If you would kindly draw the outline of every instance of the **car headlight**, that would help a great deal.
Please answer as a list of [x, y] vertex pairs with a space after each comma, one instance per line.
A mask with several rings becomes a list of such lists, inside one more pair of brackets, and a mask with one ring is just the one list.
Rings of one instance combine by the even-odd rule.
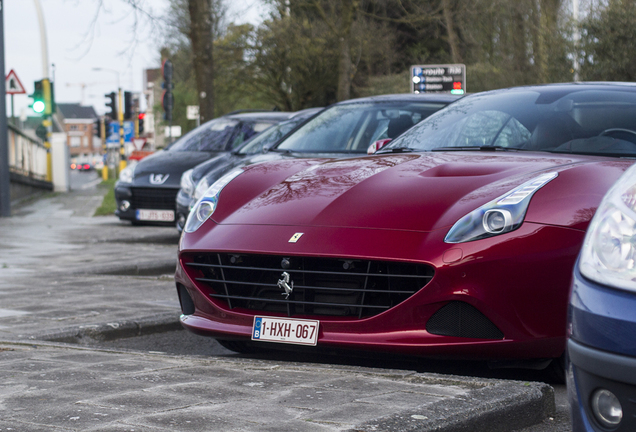
[[209, 184], [207, 179], [208, 178], [204, 177], [198, 183], [194, 192], [193, 198], [196, 200], [200, 199], [206, 192], [209, 188]]
[[193, 169], [189, 169], [182, 174], [180, 182], [180, 187], [183, 193], [189, 196], [192, 196], [194, 192], [194, 183], [192, 177]]
[[599, 283], [636, 292], [636, 164], [626, 171], [607, 193], [598, 208], [589, 226], [581, 253], [579, 264], [579, 269], [584, 276]]
[[509, 232], [519, 228], [523, 222], [531, 198], [537, 190], [558, 176], [558, 172], [550, 172], [541, 175], [513, 189], [507, 193], [480, 207], [458, 220], [449, 231], [444, 239], [445, 243], [462, 243], [490, 237]]
[[244, 171], [241, 169], [234, 169], [222, 177], [213, 184], [207, 190], [194, 206], [190, 212], [184, 228], [187, 233], [191, 233], [197, 230], [213, 213], [217, 206], [219, 195], [223, 188], [228, 184], [236, 177]]
[[130, 165], [129, 165], [120, 172], [119, 177], [119, 181], [123, 183], [132, 183], [134, 178], [134, 172], [136, 165], [137, 164], [132, 164]]

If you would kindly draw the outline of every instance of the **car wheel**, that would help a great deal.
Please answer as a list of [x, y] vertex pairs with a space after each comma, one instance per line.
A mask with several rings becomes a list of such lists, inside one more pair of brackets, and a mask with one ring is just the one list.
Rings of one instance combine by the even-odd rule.
[[240, 341], [218, 340], [217, 341], [220, 345], [229, 350], [234, 351], [238, 353], [245, 354], [251, 354], [260, 352], [264, 349], [258, 348], [247, 342]]
[[549, 380], [554, 383], [563, 384], [566, 382], [566, 354], [564, 353], [561, 357], [553, 359], [547, 367], [545, 371]]

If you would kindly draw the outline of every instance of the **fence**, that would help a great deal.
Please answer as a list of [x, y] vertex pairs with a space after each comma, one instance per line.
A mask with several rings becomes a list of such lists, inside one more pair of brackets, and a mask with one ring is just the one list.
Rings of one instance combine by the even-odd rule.
[[47, 172], [47, 153], [46, 149], [40, 141], [30, 137], [14, 126], [9, 123], [8, 128], [9, 162], [9, 166], [10, 172], [17, 174], [36, 180], [45, 180]]

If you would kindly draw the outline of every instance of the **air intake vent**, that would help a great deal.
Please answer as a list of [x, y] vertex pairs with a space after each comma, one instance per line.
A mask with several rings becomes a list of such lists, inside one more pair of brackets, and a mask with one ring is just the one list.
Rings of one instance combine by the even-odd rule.
[[385, 311], [407, 299], [430, 281], [434, 272], [430, 266], [407, 263], [330, 258], [234, 254], [197, 254], [182, 255], [183, 267], [201, 290], [211, 297], [226, 303], [227, 307], [252, 310], [261, 313], [273, 312], [295, 316], [302, 315], [311, 316], [316, 315], [350, 317], [369, 317]]
[[504, 335], [495, 325], [478, 310], [474, 307], [464, 302], [455, 301], [447, 304], [438, 310], [427, 322], [426, 329], [429, 333], [438, 335], [470, 338], [491, 339], [503, 339]]

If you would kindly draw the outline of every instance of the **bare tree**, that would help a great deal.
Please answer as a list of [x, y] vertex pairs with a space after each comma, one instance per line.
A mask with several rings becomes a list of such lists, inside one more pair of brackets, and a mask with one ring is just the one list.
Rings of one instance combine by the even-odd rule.
[[189, 37], [192, 45], [193, 57], [193, 66], [198, 94], [199, 102], [199, 111], [202, 122], [214, 118], [214, 79], [213, 34], [214, 34], [212, 0], [188, 0], [188, 7], [190, 18], [190, 26]]

